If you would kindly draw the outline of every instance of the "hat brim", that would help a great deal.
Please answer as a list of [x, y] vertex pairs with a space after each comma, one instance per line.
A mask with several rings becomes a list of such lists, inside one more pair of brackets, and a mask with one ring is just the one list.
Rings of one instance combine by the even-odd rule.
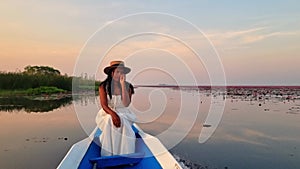
[[110, 74], [113, 69], [118, 68], [118, 67], [123, 69], [124, 70], [124, 74], [128, 74], [131, 70], [130, 68], [122, 66], [109, 66], [104, 68], [104, 73], [106, 74]]

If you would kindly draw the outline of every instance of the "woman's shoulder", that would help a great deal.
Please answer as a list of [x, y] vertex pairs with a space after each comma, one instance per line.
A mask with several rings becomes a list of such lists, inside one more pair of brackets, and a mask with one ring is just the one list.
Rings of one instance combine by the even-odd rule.
[[106, 81], [102, 81], [101, 83], [100, 81], [99, 87], [104, 86], [106, 85]]
[[133, 87], [133, 85], [129, 82], [126, 81], [126, 86], [129, 87]]
[[132, 94], [134, 94], [134, 89], [133, 85], [129, 82], [126, 81], [126, 85], [128, 89], [130, 89]]
[[100, 83], [98, 87], [99, 87], [99, 90], [104, 90], [102, 91], [106, 92], [107, 88], [106, 82], [104, 81]]
[[130, 82], [126, 81], [126, 85], [132, 85]]

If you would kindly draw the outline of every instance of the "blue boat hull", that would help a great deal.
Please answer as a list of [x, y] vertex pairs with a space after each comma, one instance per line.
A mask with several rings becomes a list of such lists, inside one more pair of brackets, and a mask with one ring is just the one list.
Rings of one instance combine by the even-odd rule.
[[[58, 169], [70, 169], [74, 168], [83, 169], [109, 168], [128, 169], [156, 169], [169, 168], [180, 169], [181, 167], [173, 157], [157, 139], [145, 133], [135, 125], [131, 126], [135, 132], [136, 136], [136, 153], [122, 156], [101, 157], [101, 148], [99, 142], [99, 137], [101, 132], [98, 128], [92, 133], [90, 137], [77, 143], [73, 146], [57, 168]], [[166, 150], [162, 153], [152, 153], [159, 149], [160, 150]]]

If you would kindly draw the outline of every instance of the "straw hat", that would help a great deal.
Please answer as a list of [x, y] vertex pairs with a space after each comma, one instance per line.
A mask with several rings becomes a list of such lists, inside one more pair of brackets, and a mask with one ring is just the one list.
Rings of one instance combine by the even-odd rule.
[[110, 64], [110, 66], [104, 68], [104, 73], [106, 74], [110, 74], [111, 70], [118, 67], [121, 68], [123, 68], [124, 72], [124, 74], [126, 74], [130, 72], [131, 70], [130, 68], [126, 67], [125, 68], [125, 63], [122, 61], [111, 61]]

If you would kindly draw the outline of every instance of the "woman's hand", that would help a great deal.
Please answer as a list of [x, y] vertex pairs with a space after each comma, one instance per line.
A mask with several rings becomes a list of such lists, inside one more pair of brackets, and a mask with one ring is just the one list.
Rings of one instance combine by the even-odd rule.
[[112, 115], [111, 113], [112, 120], [115, 127], [119, 128], [121, 125], [121, 121], [119, 116], [115, 113], [113, 113]]
[[125, 74], [121, 74], [120, 77], [120, 81], [121, 85], [124, 85], [126, 80], [126, 78]]
[[128, 88], [127, 90], [126, 83], [126, 76], [125, 74], [121, 74], [120, 77], [121, 90], [122, 102], [125, 107], [128, 107], [131, 101], [131, 94], [129, 90]]

